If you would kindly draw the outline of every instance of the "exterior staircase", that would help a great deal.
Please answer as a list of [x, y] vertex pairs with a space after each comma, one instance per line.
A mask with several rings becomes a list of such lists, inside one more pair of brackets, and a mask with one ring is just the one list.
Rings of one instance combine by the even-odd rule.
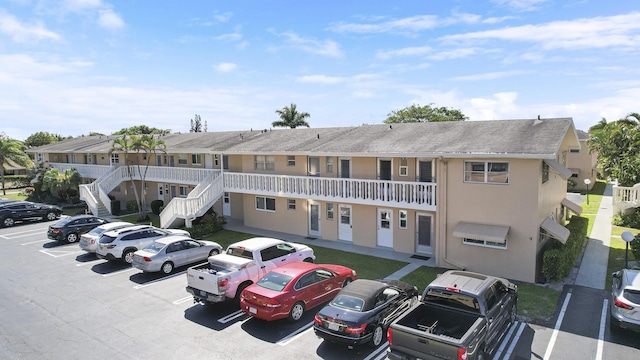
[[615, 185], [613, 187], [612, 201], [613, 209], [614, 214], [624, 213], [636, 208], [640, 207], [640, 182], [630, 187], [623, 187]]

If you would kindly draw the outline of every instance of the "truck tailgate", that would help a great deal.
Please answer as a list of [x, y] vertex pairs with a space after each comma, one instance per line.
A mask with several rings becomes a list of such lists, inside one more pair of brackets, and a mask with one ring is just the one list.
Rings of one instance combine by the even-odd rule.
[[200, 269], [195, 267], [187, 269], [187, 280], [188, 286], [193, 288], [199, 290], [214, 294], [219, 294], [218, 283], [218, 275], [209, 272], [208, 268], [204, 268]]
[[392, 349], [405, 354], [421, 359], [450, 359], [454, 360], [458, 358], [458, 350], [457, 339], [451, 338], [451, 342], [447, 342], [442, 335], [437, 337], [437, 340], [429, 337], [426, 333], [424, 335], [415, 330], [399, 325], [394, 325], [392, 330], [393, 344]]

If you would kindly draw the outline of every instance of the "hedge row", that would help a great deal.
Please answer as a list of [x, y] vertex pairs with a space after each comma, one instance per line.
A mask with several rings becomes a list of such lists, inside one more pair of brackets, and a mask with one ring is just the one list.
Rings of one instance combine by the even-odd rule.
[[584, 217], [573, 216], [565, 227], [571, 232], [565, 244], [555, 239], [552, 240], [553, 242], [552, 246], [546, 250], [543, 256], [542, 272], [548, 282], [555, 282], [569, 275], [569, 274], [581, 252], [584, 240], [585, 240], [588, 226], [588, 219]]

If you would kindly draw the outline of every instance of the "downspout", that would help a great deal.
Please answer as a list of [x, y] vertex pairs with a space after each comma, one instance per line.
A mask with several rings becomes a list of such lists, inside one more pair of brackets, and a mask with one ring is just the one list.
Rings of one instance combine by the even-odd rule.
[[439, 210], [442, 214], [441, 229], [442, 236], [440, 237], [444, 239], [443, 245], [444, 249], [444, 255], [443, 260], [447, 263], [456, 267], [464, 271], [466, 267], [448, 258], [447, 256], [448, 240], [447, 242], [448, 215], [447, 217], [448, 211], [447, 205], [448, 195], [448, 161], [443, 159], [440, 155], [439, 160], [442, 165], [441, 167], [444, 179], [443, 184], [445, 188], [444, 191], [439, 192], [441, 198], [439, 202], [444, 209]]

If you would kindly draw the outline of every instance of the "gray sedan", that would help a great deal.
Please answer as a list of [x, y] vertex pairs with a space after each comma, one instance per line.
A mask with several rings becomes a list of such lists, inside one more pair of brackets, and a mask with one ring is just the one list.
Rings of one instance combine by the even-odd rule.
[[620, 328], [629, 330], [640, 331], [640, 270], [635, 270], [623, 269], [612, 274], [612, 287], [610, 307], [610, 327], [614, 331]]
[[177, 267], [205, 260], [210, 256], [221, 253], [222, 247], [217, 243], [209, 241], [199, 240], [195, 240], [185, 236], [171, 236], [157, 240], [144, 248], [135, 252], [133, 257], [132, 266], [146, 272], [157, 272], [161, 271], [166, 274], [170, 274]]

